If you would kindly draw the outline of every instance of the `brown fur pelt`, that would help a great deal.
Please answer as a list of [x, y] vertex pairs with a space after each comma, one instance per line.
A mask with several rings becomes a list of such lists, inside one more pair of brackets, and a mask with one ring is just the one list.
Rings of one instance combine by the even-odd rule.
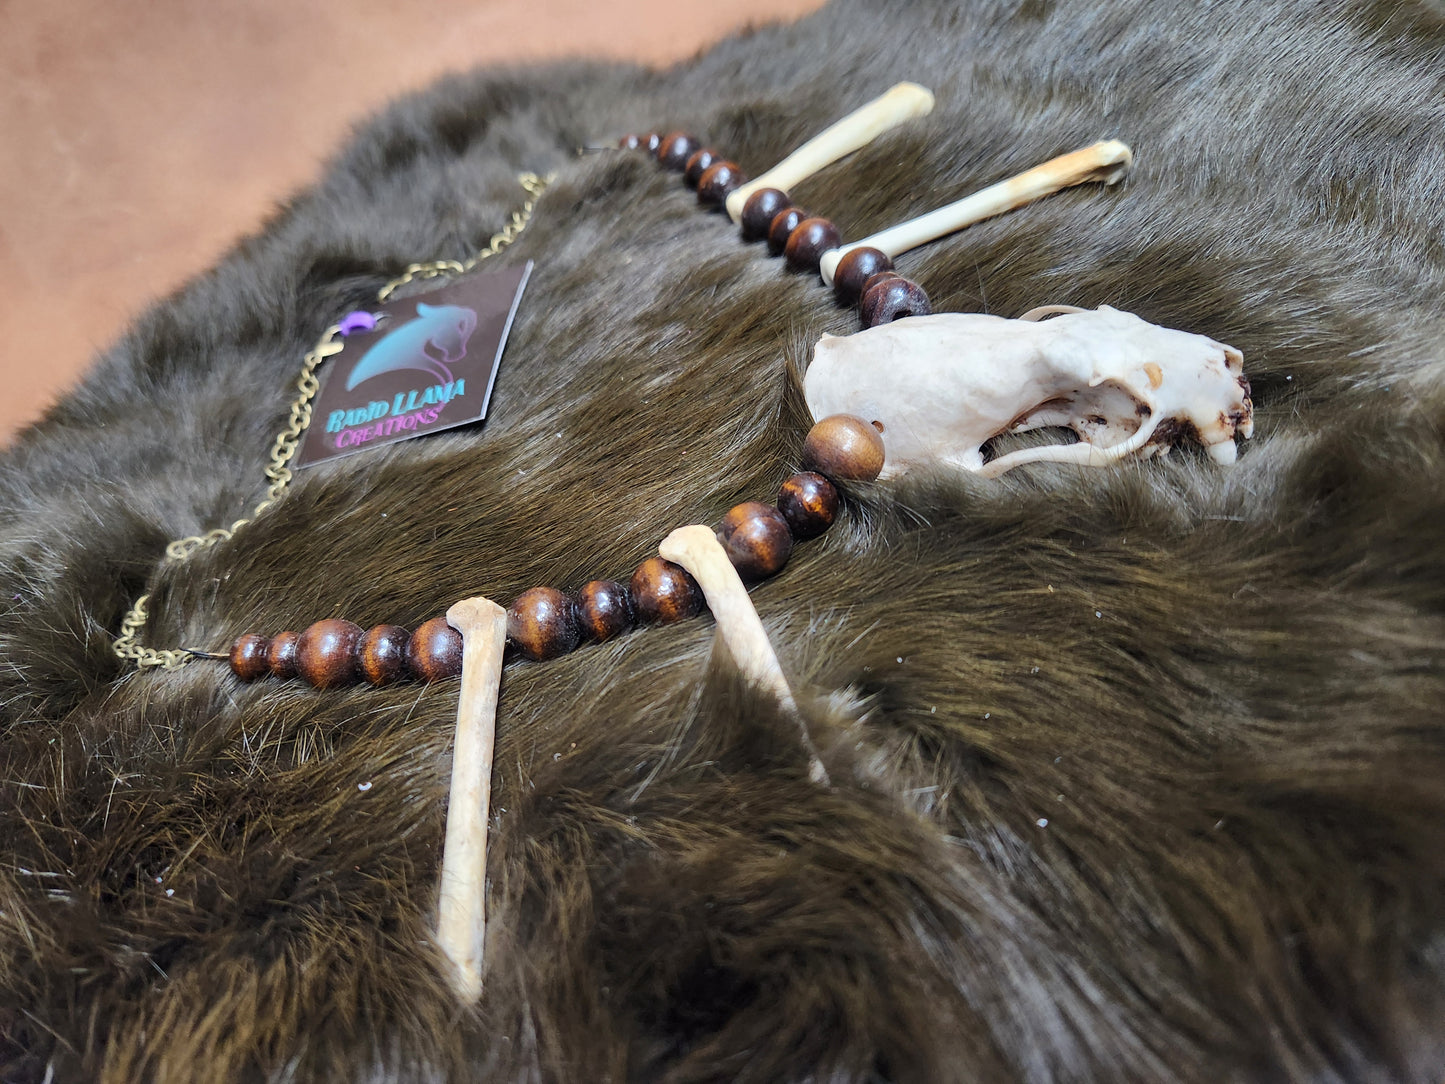
[[[210, 271], [142, 317], [77, 390], [7, 452], [0, 484], [0, 1079], [36, 1080], [1440, 1081], [1445, 1061], [1445, 594], [1439, 547], [1444, 525], [1445, 29], [1434, 4], [1279, 0], [840, 0], [812, 19], [739, 37], [669, 72], [571, 64], [459, 77], [396, 106], [361, 130], [319, 181]], [[498, 719], [485, 996], [476, 1011], [458, 1008], [432, 939], [457, 682], [320, 692], [296, 682], [241, 685], [216, 662], [137, 674], [110, 650], [127, 605], [150, 585], [149, 644], [208, 648], [332, 616], [413, 626], [462, 597], [626, 577], [668, 531], [771, 493], [797, 459], [807, 422], [796, 380], [818, 336], [857, 328], [813, 275], [791, 275], [641, 153], [573, 151], [630, 130], [690, 129], [755, 173], [901, 77], [933, 87], [939, 106], [794, 192], [854, 238], [1100, 137], [1127, 140], [1137, 167], [1118, 188], [1082, 187], [931, 245], [899, 261], [939, 309], [1017, 315], [1038, 304], [1112, 305], [1243, 349], [1258, 428], [1231, 469], [1190, 450], [1101, 470], [1034, 465], [993, 481], [950, 473], [852, 489], [838, 524], [752, 593], [832, 778], [811, 784], [795, 725], [733, 673], [706, 615], [506, 671]], [[165, 541], [229, 523], [256, 503], [304, 351], [410, 261], [474, 252], [519, 205], [518, 170], [558, 171], [529, 228], [499, 262], [536, 261], [485, 424], [304, 470], [284, 500], [235, 537], [179, 565], [162, 562]]]

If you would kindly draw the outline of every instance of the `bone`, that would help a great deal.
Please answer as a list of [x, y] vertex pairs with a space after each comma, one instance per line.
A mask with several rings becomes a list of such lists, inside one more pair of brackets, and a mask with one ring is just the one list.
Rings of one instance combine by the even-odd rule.
[[787, 712], [797, 720], [810, 761], [810, 778], [827, 786], [829, 779], [804, 724], [793, 695], [747, 590], [712, 528], [704, 525], [690, 525], [673, 530], [659, 546], [659, 555], [687, 570], [699, 584], [716, 622], [718, 632], [746, 680], [773, 694]]
[[895, 258], [905, 252], [977, 222], [1013, 210], [1065, 188], [1092, 181], [1112, 185], [1124, 177], [1132, 162], [1132, 151], [1123, 143], [1111, 139], [1055, 158], [955, 202], [861, 240], [824, 253], [820, 263], [820, 272], [825, 283], [831, 286], [839, 262], [848, 251], [861, 247], [876, 248]]
[[459, 601], [446, 612], [447, 622], [463, 636], [463, 662], [441, 880], [437, 940], [454, 966], [453, 985], [457, 996], [467, 1004], [475, 1003], [481, 995], [485, 924], [485, 886], [490, 787], [494, 746], [496, 714], [506, 636], [506, 611], [494, 602], [480, 597]]
[[883, 94], [837, 122], [810, 140], [761, 176], [735, 190], [726, 200], [726, 210], [735, 224], [740, 221], [743, 208], [749, 196], [760, 188], [773, 187], [786, 192], [833, 162], [865, 146], [883, 133], [908, 120], [927, 115], [934, 107], [934, 95], [927, 89], [912, 82], [900, 82]]

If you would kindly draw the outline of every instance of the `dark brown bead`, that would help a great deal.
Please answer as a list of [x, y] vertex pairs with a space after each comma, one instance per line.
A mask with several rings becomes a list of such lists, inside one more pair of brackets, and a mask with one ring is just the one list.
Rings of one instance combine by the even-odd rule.
[[407, 648], [411, 633], [403, 627], [395, 625], [380, 625], [367, 630], [358, 641], [356, 653], [360, 671], [365, 680], [373, 685], [380, 686], [399, 680], [405, 675]]
[[795, 271], [817, 271], [823, 254], [841, 244], [841, 233], [831, 221], [820, 217], [804, 219], [789, 235], [784, 250], [787, 267]]
[[268, 666], [272, 675], [278, 679], [287, 680], [297, 676], [297, 647], [299, 640], [299, 634], [293, 631], [284, 631], [272, 637], [267, 653]]
[[588, 582], [576, 595], [576, 610], [580, 630], [584, 636], [596, 642], [603, 642], [624, 632], [634, 624], [635, 618], [631, 595], [627, 587], [615, 581], [600, 580]]
[[658, 160], [665, 168], [678, 172], [683, 171], [689, 158], [700, 149], [699, 141], [683, 132], [673, 132], [664, 137], [657, 153]]
[[700, 177], [697, 189], [699, 202], [708, 205], [722, 205], [729, 194], [746, 182], [746, 177], [735, 163], [724, 160], [714, 162]]
[[340, 619], [325, 619], [314, 623], [301, 632], [298, 640], [296, 656], [298, 674], [314, 687], [324, 689], [334, 688], [353, 683], [356, 679], [358, 670], [355, 650], [363, 630], [352, 622]]
[[738, 573], [744, 580], [757, 580], [774, 574], [783, 568], [791, 554], [793, 539], [786, 519], [777, 508], [757, 501], [750, 501], [735, 506], [726, 514], [718, 528], [718, 539]]
[[839, 301], [846, 305], [856, 304], [861, 296], [865, 283], [880, 272], [892, 270], [893, 266], [891, 258], [880, 250], [870, 247], [863, 247], [847, 251], [839, 262], [834, 273], [834, 291]]
[[839, 414], [820, 419], [810, 430], [804, 444], [802, 458], [804, 466], [825, 476], [832, 481], [873, 481], [884, 466], [884, 445], [877, 429], [867, 421], [851, 415]]
[[863, 326], [869, 328], [911, 316], [930, 315], [931, 308], [927, 294], [916, 284], [905, 278], [898, 277], [878, 281], [863, 294], [860, 309]]
[[808, 218], [808, 213], [801, 208], [795, 206], [786, 208], [774, 216], [768, 231], [768, 247], [771, 254], [775, 256], [780, 255], [784, 252], [789, 236], [796, 227]]
[[450, 626], [444, 617], [436, 617], [425, 622], [413, 632], [407, 645], [406, 658], [408, 671], [416, 678], [428, 682], [459, 675], [462, 667], [463, 643], [461, 634]]
[[507, 636], [527, 658], [539, 661], [556, 657], [575, 649], [580, 638], [571, 597], [551, 587], [534, 587], [520, 594], [507, 609]]
[[684, 180], [688, 187], [697, 188], [702, 175], [710, 167], [721, 160], [720, 156], [710, 149], [705, 148], [697, 151], [688, 158], [684, 171]]
[[800, 541], [815, 537], [825, 532], [835, 519], [839, 503], [839, 495], [835, 487], [823, 475], [813, 472], [803, 472], [794, 475], [785, 481], [780, 490], [777, 507], [786, 520], [794, 538]]
[[630, 589], [639, 619], [655, 623], [671, 623], [699, 613], [704, 605], [704, 597], [699, 585], [682, 567], [659, 557], [653, 557], [641, 563], [631, 579]]
[[244, 682], [251, 682], [269, 674], [270, 670], [267, 657], [270, 639], [259, 634], [244, 634], [236, 639], [231, 646], [229, 653], [229, 663], [234, 675]]
[[742, 239], [749, 241], [764, 239], [767, 237], [772, 221], [779, 213], [792, 205], [787, 194], [780, 189], [765, 187], [752, 192], [744, 204], [740, 220]]
[[642, 137], [642, 145], [648, 153], [655, 156], [658, 152], [663, 138], [661, 134], [656, 132], [651, 132]]
[[894, 270], [886, 270], [874, 274], [866, 279], [859, 294], [859, 300], [861, 303], [861, 298], [879, 282], [895, 278], [903, 278], [900, 274]]
[[643, 146], [644, 137], [635, 133], [631, 133], [621, 137], [618, 141], [618, 147], [621, 149], [634, 151], [639, 149]]

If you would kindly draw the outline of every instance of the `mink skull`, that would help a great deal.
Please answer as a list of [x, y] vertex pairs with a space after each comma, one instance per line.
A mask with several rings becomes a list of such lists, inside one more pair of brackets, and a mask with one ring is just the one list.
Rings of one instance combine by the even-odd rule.
[[[1153, 325], [1135, 315], [1104, 306], [1092, 311], [1053, 305], [1015, 320], [980, 314], [945, 313], [899, 320], [844, 337], [823, 335], [805, 379], [805, 397], [814, 418], [850, 413], [878, 425], [885, 445], [884, 478], [924, 465], [947, 464], [992, 477], [1025, 463], [1047, 461], [1101, 466], [1132, 454], [1161, 455], [1184, 436], [1196, 439], [1218, 463], [1232, 463], [1236, 456], [1234, 435], [1252, 435], [1252, 405], [1241, 352], [1206, 337]], [[985, 462], [983, 446], [996, 435], [1054, 426], [1073, 429], [1079, 442], [1021, 449]]]

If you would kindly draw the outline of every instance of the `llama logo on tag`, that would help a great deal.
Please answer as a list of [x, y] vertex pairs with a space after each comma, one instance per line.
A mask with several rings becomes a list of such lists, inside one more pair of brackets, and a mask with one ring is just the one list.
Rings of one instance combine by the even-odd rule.
[[352, 368], [345, 385], [347, 391], [354, 390], [360, 383], [382, 374], [404, 370], [418, 370], [427, 374], [439, 383], [448, 384], [455, 380], [449, 365], [465, 357], [468, 342], [477, 325], [477, 313], [472, 309], [457, 305], [433, 306], [420, 301], [416, 305], [416, 318], [394, 328], [368, 349]]

